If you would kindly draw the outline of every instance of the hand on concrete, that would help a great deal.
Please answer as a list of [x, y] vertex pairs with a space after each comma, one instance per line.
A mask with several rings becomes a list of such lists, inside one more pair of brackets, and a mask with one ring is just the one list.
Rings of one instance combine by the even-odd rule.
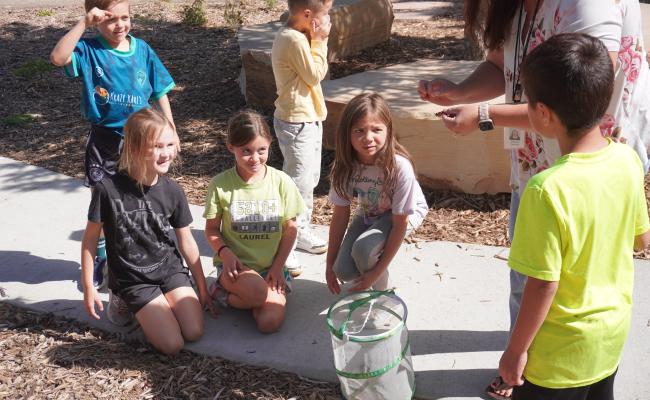
[[510, 386], [519, 386], [524, 384], [523, 375], [524, 369], [527, 363], [527, 352], [517, 352], [513, 351], [508, 348], [503, 354], [499, 363], [499, 373], [505, 383]]
[[474, 104], [472, 105], [465, 105], [449, 108], [442, 111], [441, 117], [446, 127], [456, 134], [464, 136], [478, 130], [478, 123], [479, 119], [478, 110], [478, 105]]
[[439, 78], [430, 81], [424, 80], [420, 80], [418, 84], [418, 94], [422, 100], [431, 102], [438, 105], [449, 106], [457, 104], [460, 102], [460, 94], [458, 89], [458, 85], [446, 79]]
[[113, 17], [112, 13], [108, 11], [102, 10], [96, 7], [94, 7], [86, 14], [85, 19], [86, 26], [89, 27], [97, 25]]
[[330, 33], [331, 27], [332, 26], [329, 15], [325, 15], [318, 19], [314, 18], [311, 23], [312, 30], [311, 35], [312, 39], [325, 41], [328, 37]]
[[213, 302], [211, 297], [207, 290], [199, 290], [199, 300], [201, 304], [203, 310], [207, 309], [212, 317], [216, 318], [219, 313], [217, 308]]
[[94, 287], [89, 287], [84, 290], [84, 303], [86, 311], [89, 315], [95, 319], [99, 320], [100, 318], [95, 309], [95, 304], [101, 313], [104, 309], [103, 304], [99, 295], [97, 291]]
[[266, 279], [267, 284], [272, 290], [284, 295], [286, 288], [286, 281], [284, 277], [284, 274], [282, 270], [278, 271], [273, 268], [271, 268], [267, 274]]
[[337, 277], [332, 268], [327, 268], [326, 271], [326, 279], [327, 285], [331, 293], [335, 294], [339, 294], [341, 292], [340, 283]]

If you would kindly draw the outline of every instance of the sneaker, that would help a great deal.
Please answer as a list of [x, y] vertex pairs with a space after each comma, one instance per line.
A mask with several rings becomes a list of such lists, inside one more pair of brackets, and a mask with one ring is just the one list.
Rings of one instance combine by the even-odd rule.
[[298, 276], [302, 273], [302, 267], [295, 253], [295, 250], [292, 250], [289, 255], [285, 263], [285, 267], [293, 279]]
[[296, 247], [301, 250], [314, 254], [321, 254], [326, 252], [328, 245], [327, 241], [322, 239], [318, 237], [312, 233], [310, 228], [301, 228], [298, 232], [297, 245]]
[[95, 257], [93, 269], [93, 284], [96, 289], [99, 289], [105, 286], [107, 282], [107, 259], [103, 258]]
[[226, 289], [219, 283], [218, 279], [211, 279], [211, 283], [208, 284], [208, 292], [214, 303], [216, 303], [219, 307], [224, 308], [228, 308], [228, 293]]
[[133, 314], [129, 310], [127, 304], [119, 297], [109, 290], [109, 300], [106, 315], [109, 321], [115, 325], [125, 327], [131, 324], [134, 320]]

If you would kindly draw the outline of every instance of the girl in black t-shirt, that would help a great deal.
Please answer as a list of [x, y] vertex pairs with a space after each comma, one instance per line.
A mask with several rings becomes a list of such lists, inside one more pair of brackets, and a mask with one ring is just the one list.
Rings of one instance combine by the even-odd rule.
[[[89, 315], [99, 320], [95, 305], [103, 312], [102, 302], [92, 283], [93, 263], [97, 241], [102, 228], [105, 232], [109, 279], [109, 303], [106, 315], [113, 322], [124, 319], [129, 310], [140, 324], [148, 341], [162, 353], [173, 354], [181, 351], [185, 340], [194, 341], [202, 337], [204, 326], [202, 306], [208, 306], [212, 312], [212, 303], [207, 291], [198, 248], [189, 228], [192, 218], [185, 195], [181, 187], [165, 175], [177, 153], [179, 141], [173, 126], [161, 113], [150, 109], [144, 109], [133, 114], [125, 126], [124, 146], [119, 163], [119, 172], [95, 185], [88, 214], [88, 221], [82, 242], [82, 282], [84, 289], [84, 304]], [[183, 258], [187, 263], [198, 288], [199, 297], [191, 286], [188, 270], [183, 264]], [[118, 304], [125, 305], [128, 311], [123, 313]], [[178, 247], [171, 234], [172, 228], [175, 232]]]

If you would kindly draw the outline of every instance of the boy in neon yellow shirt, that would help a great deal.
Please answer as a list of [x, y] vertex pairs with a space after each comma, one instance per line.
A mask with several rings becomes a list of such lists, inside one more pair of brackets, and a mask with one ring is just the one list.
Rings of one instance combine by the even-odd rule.
[[558, 139], [562, 154], [555, 164], [530, 180], [523, 195], [516, 224], [516, 233], [508, 261], [511, 268], [528, 276], [521, 308], [507, 348], [501, 358], [499, 372], [505, 384], [515, 386], [512, 398], [529, 400], [546, 399], [613, 399], [613, 383], [630, 325], [634, 268], [632, 250], [647, 247], [650, 241], [650, 228], [643, 184], [643, 166], [634, 151], [627, 146], [602, 137], [599, 127], [613, 90], [614, 74], [610, 56], [600, 41], [584, 34], [561, 34], [553, 37], [538, 47], [525, 58], [522, 67], [522, 78], [528, 98], [528, 113], [531, 124], [541, 135]]
[[[275, 102], [274, 128], [284, 160], [283, 171], [293, 179], [307, 207], [307, 211], [299, 220], [299, 227], [296, 245], [298, 249], [317, 254], [324, 253], [327, 249], [327, 242], [313, 234], [310, 224], [313, 207], [313, 191], [320, 179], [323, 125], [327, 112], [320, 83], [326, 76], [328, 67], [327, 58], [327, 42], [331, 27], [329, 13], [334, 0], [288, 0], [289, 16], [286, 25], [280, 28], [275, 37], [272, 48], [272, 64], [278, 97]], [[293, 276], [300, 275], [301, 269], [293, 250], [287, 260], [287, 267]]]

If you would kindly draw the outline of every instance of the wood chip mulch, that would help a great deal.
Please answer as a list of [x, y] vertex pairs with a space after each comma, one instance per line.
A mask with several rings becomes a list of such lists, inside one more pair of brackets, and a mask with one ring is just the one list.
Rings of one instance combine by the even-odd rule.
[[119, 335], [96, 330], [76, 321], [22, 309], [0, 301], [0, 398], [13, 399], [222, 399], [295, 400], [299, 399], [318, 400], [337, 400], [341, 398], [337, 385], [305, 379], [294, 374], [278, 372], [268, 368], [250, 366], [184, 351], [173, 357], [162, 355], [146, 345], [135, 343], [125, 343]]

